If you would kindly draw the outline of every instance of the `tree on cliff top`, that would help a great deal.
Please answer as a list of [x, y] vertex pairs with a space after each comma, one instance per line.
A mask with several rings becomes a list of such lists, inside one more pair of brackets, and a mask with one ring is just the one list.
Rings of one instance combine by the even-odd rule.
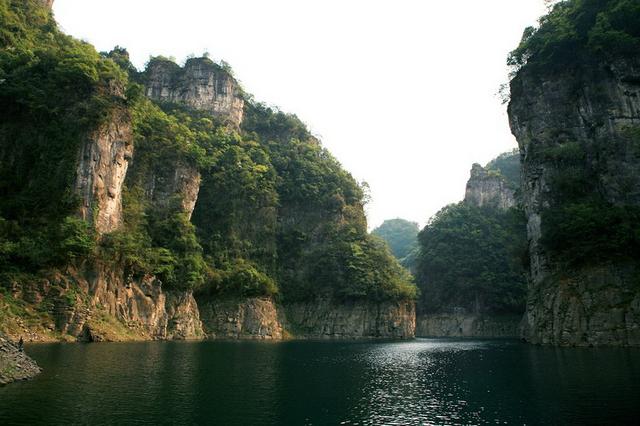
[[555, 4], [547, 15], [540, 18], [538, 28], [528, 27], [524, 32], [520, 45], [509, 55], [508, 64], [515, 67], [516, 71], [525, 66], [540, 72], [553, 72], [574, 64], [600, 58], [619, 56], [637, 56], [640, 52], [640, 3], [636, 0], [566, 0]]

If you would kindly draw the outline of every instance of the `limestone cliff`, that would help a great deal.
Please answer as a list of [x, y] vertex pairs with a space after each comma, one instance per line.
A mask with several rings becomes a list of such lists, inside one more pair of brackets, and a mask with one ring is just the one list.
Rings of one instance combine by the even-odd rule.
[[415, 333], [415, 304], [411, 302], [389, 302], [377, 303], [369, 302], [335, 303], [328, 300], [319, 300], [314, 302], [279, 305], [268, 299], [251, 298], [238, 300], [199, 300], [200, 309], [205, 330], [209, 338], [258, 339], [276, 339], [289, 338], [312, 339], [356, 339], [377, 338], [400, 339], [413, 338]]
[[276, 305], [270, 298], [248, 298], [227, 300], [199, 299], [200, 310], [204, 328], [209, 338], [276, 340], [284, 338], [285, 334]]
[[146, 95], [153, 101], [183, 104], [208, 113], [212, 116], [220, 119], [238, 127], [242, 121], [244, 108], [244, 103], [239, 85], [227, 71], [207, 58], [193, 58], [188, 60], [182, 68], [171, 61], [159, 59], [152, 60], [145, 72]]
[[464, 202], [477, 207], [491, 207], [503, 210], [506, 210], [516, 205], [516, 201], [514, 191], [509, 185], [504, 177], [495, 171], [487, 170], [479, 164], [473, 163], [470, 174], [470, 178], [467, 183]]
[[414, 337], [416, 323], [415, 302], [383, 302], [379, 303], [369, 302], [347, 302], [335, 303], [328, 300], [320, 300], [312, 303], [297, 303], [285, 307], [287, 329], [296, 337], [323, 339], [336, 339], [345, 338], [349, 339], [372, 338], [405, 339]]
[[[518, 141], [523, 159], [522, 195], [528, 222], [530, 273], [525, 335], [531, 342], [567, 345], [596, 345], [603, 344], [640, 345], [640, 291], [637, 285], [637, 262], [626, 266], [616, 262], [591, 267], [563, 268], [559, 260], [543, 243], [543, 236], [553, 223], [544, 221], [545, 212], [568, 205], [567, 185], [577, 181], [579, 190], [586, 196], [598, 197], [613, 206], [638, 206], [640, 202], [640, 153], [637, 140], [629, 136], [640, 124], [640, 63], [636, 58], [586, 62], [564, 71], [537, 73], [525, 66], [512, 81], [509, 113], [511, 128]], [[586, 184], [582, 185], [576, 176], [586, 175]]]
[[118, 108], [114, 111], [110, 119], [93, 133], [87, 136], [80, 150], [77, 163], [75, 189], [81, 200], [80, 214], [83, 219], [93, 224], [99, 234], [111, 232], [119, 228], [122, 223], [122, 188], [133, 151], [131, 120], [126, 110]]
[[16, 300], [22, 300], [35, 307], [43, 316], [43, 330], [23, 327], [8, 332], [16, 339], [23, 334], [26, 341], [46, 341], [57, 336], [84, 341], [101, 341], [187, 339], [198, 339], [204, 337], [196, 303], [191, 292], [163, 292], [161, 286], [153, 276], [145, 276], [135, 280], [126, 279], [121, 268], [99, 264], [88, 264], [80, 268], [70, 268], [63, 272], [53, 273], [36, 281], [16, 283], [11, 296]]

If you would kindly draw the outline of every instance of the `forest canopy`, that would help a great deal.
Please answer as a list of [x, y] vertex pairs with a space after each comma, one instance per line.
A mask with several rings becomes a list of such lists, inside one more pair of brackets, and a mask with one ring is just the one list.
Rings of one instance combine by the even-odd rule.
[[541, 18], [537, 28], [529, 27], [525, 30], [519, 46], [509, 55], [508, 64], [515, 67], [516, 71], [525, 66], [536, 72], [555, 72], [575, 64], [589, 62], [595, 59], [638, 55], [640, 51], [640, 4], [635, 0], [566, 0], [555, 4], [550, 12]]

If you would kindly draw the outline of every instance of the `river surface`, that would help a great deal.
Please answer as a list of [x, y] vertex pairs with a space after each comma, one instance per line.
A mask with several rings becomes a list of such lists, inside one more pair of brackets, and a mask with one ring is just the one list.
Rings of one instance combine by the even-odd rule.
[[0, 388], [0, 424], [148, 424], [281, 425], [481, 424], [638, 424], [640, 420], [640, 349], [561, 349], [531, 346], [515, 341], [481, 340], [418, 339], [404, 342], [319, 342], [295, 341], [276, 343], [248, 342], [171, 342], [28, 345], [25, 350], [45, 369], [36, 379]]

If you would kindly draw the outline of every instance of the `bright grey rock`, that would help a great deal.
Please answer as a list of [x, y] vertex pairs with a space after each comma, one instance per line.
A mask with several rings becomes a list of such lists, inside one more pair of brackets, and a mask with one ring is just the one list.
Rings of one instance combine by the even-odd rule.
[[155, 101], [162, 102], [180, 103], [196, 109], [208, 112], [211, 116], [225, 121], [238, 128], [243, 119], [244, 103], [239, 85], [227, 71], [207, 58], [193, 58], [188, 60], [183, 68], [168, 60], [157, 60], [151, 62], [145, 72], [146, 78], [146, 96]]
[[503, 210], [507, 210], [516, 205], [516, 201], [514, 191], [509, 186], [505, 178], [498, 173], [493, 171], [488, 171], [479, 164], [475, 163], [472, 167], [470, 174], [470, 178], [467, 183], [464, 202], [477, 207], [491, 207]]

